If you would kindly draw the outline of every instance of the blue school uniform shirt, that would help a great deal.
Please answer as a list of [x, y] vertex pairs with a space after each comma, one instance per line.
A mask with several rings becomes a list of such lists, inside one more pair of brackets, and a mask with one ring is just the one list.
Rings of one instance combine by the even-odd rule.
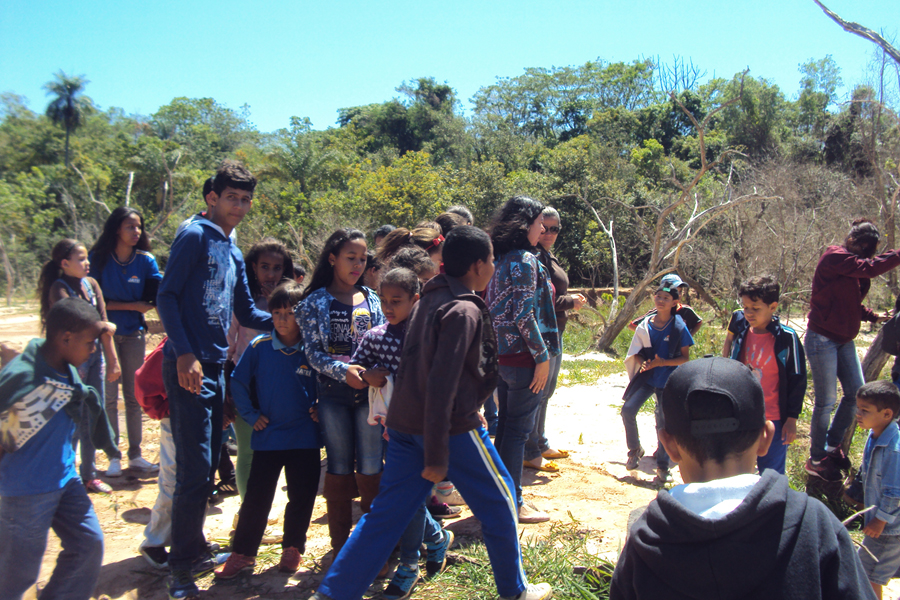
[[[108, 308], [109, 302], [139, 302], [142, 298], [146, 282], [150, 280], [162, 280], [155, 257], [150, 253], [140, 250], [135, 250], [133, 256], [124, 264], [118, 262], [113, 254], [109, 257], [98, 279]], [[116, 335], [130, 335], [143, 329], [143, 321], [141, 312], [128, 310], [111, 310], [107, 309], [107, 318], [117, 326]], [[95, 261], [91, 253], [90, 258], [91, 262]]]
[[[70, 480], [79, 478], [75, 467], [75, 454], [72, 440], [77, 426], [62, 406], [56, 412], [45, 425], [18, 449], [5, 455], [0, 461], [0, 497], [35, 495], [49, 493], [62, 489]], [[64, 396], [66, 390], [71, 390], [72, 383], [68, 377], [60, 373], [57, 378], [44, 384], [44, 386], [58, 387], [58, 396]], [[39, 387], [36, 393], [41, 393]]]
[[[260, 431], [253, 430], [250, 447], [255, 451], [320, 448], [318, 424], [312, 420], [309, 410], [316, 401], [316, 374], [302, 350], [302, 341], [293, 346], [285, 346], [274, 333], [261, 335], [255, 338], [244, 352], [231, 375], [231, 388], [236, 407], [242, 418], [252, 426], [264, 414], [269, 420], [267, 427]], [[250, 397], [251, 386], [255, 388], [258, 401], [258, 408], [254, 407]]]
[[173, 243], [165, 272], [157, 297], [157, 309], [168, 337], [163, 356], [170, 361], [192, 352], [200, 363], [225, 363], [228, 347], [227, 335], [231, 324], [232, 312], [243, 326], [265, 331], [272, 331], [271, 315], [256, 308], [249, 291], [242, 253], [217, 225], [205, 219], [199, 219], [186, 226]]
[[[675, 329], [675, 318], [670, 318], [667, 324], [660, 330], [653, 326], [652, 322], [648, 322], [648, 328], [651, 344], [657, 356], [668, 357], [670, 354], [670, 339]], [[669, 376], [678, 367], [670, 366], [652, 368], [649, 373], [648, 383], [654, 387], [659, 388], [664, 388]], [[681, 340], [676, 340], [679, 348], [694, 345], [694, 341], [687, 327], [683, 327]]]

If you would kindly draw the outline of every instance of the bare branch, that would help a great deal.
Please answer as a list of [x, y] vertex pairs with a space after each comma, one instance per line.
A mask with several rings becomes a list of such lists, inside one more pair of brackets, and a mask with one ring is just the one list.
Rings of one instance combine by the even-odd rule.
[[92, 203], [97, 204], [101, 206], [106, 210], [107, 214], [111, 214], [111, 209], [104, 202], [96, 200], [92, 192], [89, 184], [81, 170], [79, 170], [74, 164], [70, 164], [71, 168], [79, 175], [84, 183], [89, 195], [89, 197]]
[[866, 27], [854, 22], [848, 22], [822, 4], [819, 0], [813, 0], [823, 11], [829, 17], [839, 25], [846, 31], [857, 35], [874, 43], [880, 47], [900, 66], [900, 52], [895, 48], [886, 40], [876, 32]]

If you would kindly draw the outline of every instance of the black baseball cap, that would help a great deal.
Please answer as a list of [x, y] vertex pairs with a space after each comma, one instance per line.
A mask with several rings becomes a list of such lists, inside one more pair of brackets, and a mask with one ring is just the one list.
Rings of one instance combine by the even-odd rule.
[[[690, 361], [678, 367], [669, 377], [663, 393], [662, 404], [666, 431], [675, 436], [698, 437], [713, 434], [757, 430], [765, 425], [765, 411], [764, 394], [758, 379], [748, 366], [738, 361], [721, 357], [709, 357]], [[732, 416], [714, 419], [691, 419], [691, 397], [701, 392], [705, 395], [714, 394], [729, 400], [733, 408]]]

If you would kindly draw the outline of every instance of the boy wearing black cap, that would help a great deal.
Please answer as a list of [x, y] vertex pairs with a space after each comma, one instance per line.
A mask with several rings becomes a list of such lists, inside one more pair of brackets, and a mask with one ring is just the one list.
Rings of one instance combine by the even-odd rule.
[[786, 478], [768, 469], [760, 476], [754, 474], [757, 456], [765, 455], [774, 438], [774, 425], [765, 419], [764, 393], [748, 366], [729, 359], [718, 357], [695, 360], [681, 366], [669, 377], [662, 400], [665, 426], [659, 435], [671, 458], [678, 463], [685, 484], [661, 492], [633, 526], [613, 576], [610, 599], [645, 598], [875, 598], [847, 531], [834, 515], [817, 500], [790, 489]]

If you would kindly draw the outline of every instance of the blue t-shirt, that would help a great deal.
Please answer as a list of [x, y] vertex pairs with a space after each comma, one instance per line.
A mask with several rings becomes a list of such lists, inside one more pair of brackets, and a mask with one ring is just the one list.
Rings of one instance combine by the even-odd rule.
[[[651, 319], [648, 323], [648, 328], [652, 347], [658, 357], [668, 358], [670, 355], [670, 338], [675, 329], [675, 319], [673, 316], [662, 329], [657, 329], [653, 324]], [[650, 370], [648, 383], [657, 388], [661, 388], [665, 387], [668, 378], [676, 367], [672, 366], [657, 367]], [[681, 339], [678, 345], [679, 348], [693, 345], [694, 341], [687, 327], [684, 327]]]
[[[162, 280], [155, 257], [150, 253], [136, 249], [130, 260], [124, 264], [119, 262], [114, 254], [109, 257], [98, 280], [106, 303], [115, 302], [127, 303], [140, 301], [143, 296], [145, 285], [148, 280]], [[107, 307], [107, 318], [117, 326], [117, 335], [130, 335], [144, 328], [142, 314], [137, 311], [109, 310]], [[93, 253], [90, 258], [93, 262]]]
[[67, 393], [71, 399], [71, 381], [60, 373], [58, 379], [50, 380], [35, 389], [25, 401], [30, 404], [34, 401], [45, 405], [45, 410], [35, 418], [47, 417], [47, 413], [52, 414], [47, 422], [16, 451], [6, 454], [0, 461], [0, 497], [35, 495], [49, 493], [61, 489], [71, 480], [77, 478], [73, 441], [76, 425], [65, 410], [65, 401], [60, 405], [59, 398]]

